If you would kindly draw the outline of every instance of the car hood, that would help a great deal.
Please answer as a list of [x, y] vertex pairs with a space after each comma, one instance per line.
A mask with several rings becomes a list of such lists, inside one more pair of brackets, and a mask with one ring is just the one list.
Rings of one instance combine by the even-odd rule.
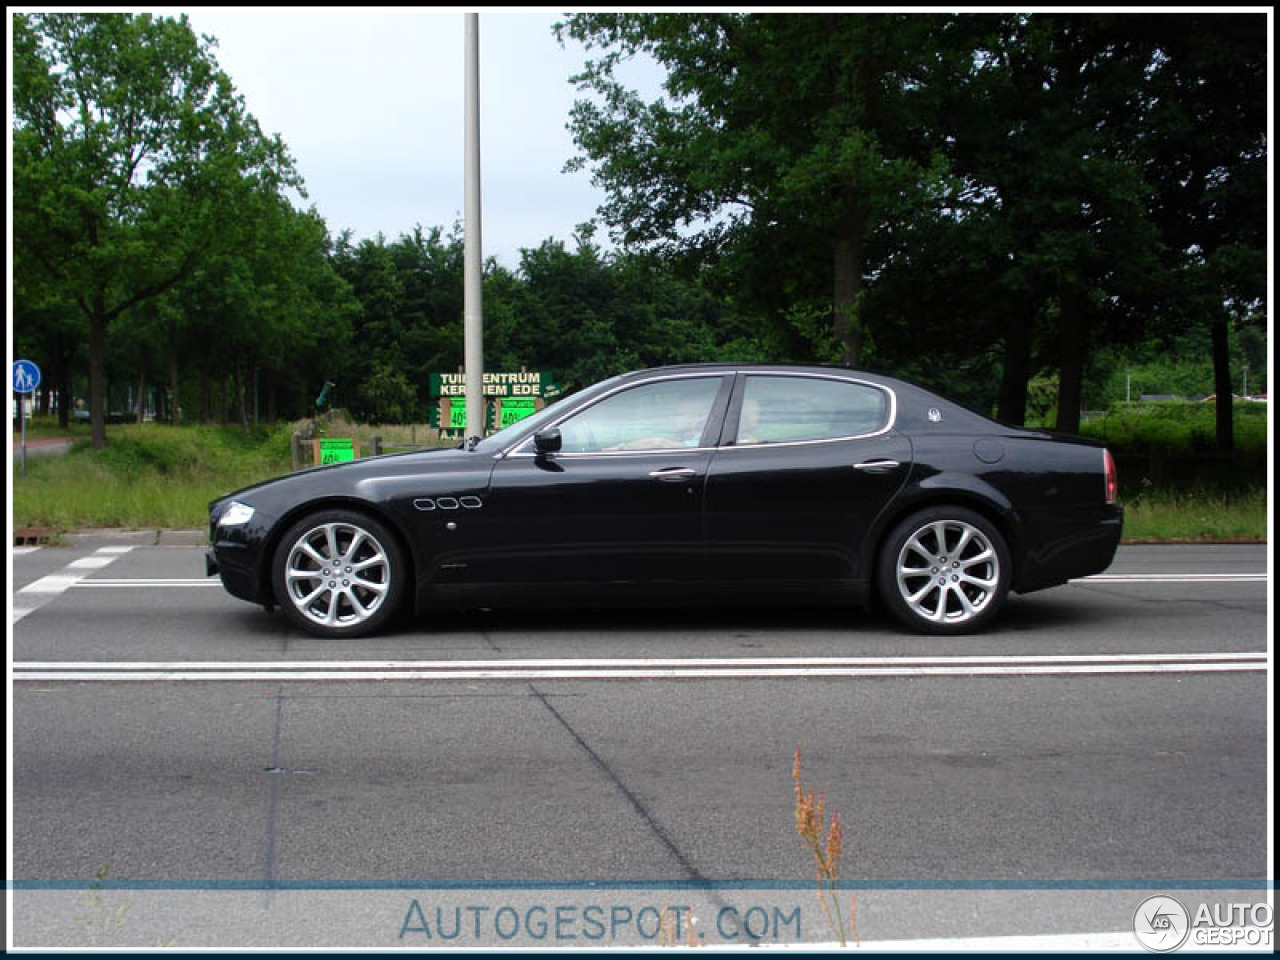
[[304, 469], [240, 488], [211, 501], [210, 511], [231, 500], [255, 501], [264, 496], [287, 495], [293, 488], [306, 488], [309, 493], [324, 489], [339, 491], [350, 488], [364, 480], [416, 470], [435, 472], [474, 466], [477, 454], [459, 448], [439, 448], [390, 454]]

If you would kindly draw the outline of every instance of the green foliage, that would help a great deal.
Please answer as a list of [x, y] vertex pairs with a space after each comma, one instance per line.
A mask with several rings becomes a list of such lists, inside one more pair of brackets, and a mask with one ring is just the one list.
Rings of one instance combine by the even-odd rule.
[[375, 424], [388, 422], [397, 423], [408, 422], [413, 416], [415, 403], [414, 392], [406, 377], [384, 362], [378, 362], [373, 373], [361, 386], [359, 390], [363, 419]]
[[1265, 541], [1267, 537], [1267, 490], [1256, 487], [1237, 493], [1228, 494], [1212, 488], [1201, 487], [1185, 491], [1168, 491], [1148, 490], [1131, 497], [1121, 497], [1125, 512], [1124, 537], [1129, 541], [1208, 540], [1238, 540]]
[[213, 58], [209, 43], [196, 37], [186, 20], [116, 13], [34, 13], [14, 16], [13, 156], [15, 268], [28, 286], [43, 282], [80, 308], [89, 330], [90, 401], [94, 447], [105, 444], [104, 356], [107, 328], [123, 314], [171, 290], [217, 253], [235, 249], [259, 199], [301, 185], [282, 142], [263, 135]]
[[[1257, 16], [1066, 14], [847, 15], [709, 14], [578, 14], [556, 28], [599, 52], [575, 80], [587, 95], [575, 105], [570, 124], [581, 153], [569, 167], [590, 166], [608, 196], [599, 213], [622, 243], [671, 255], [695, 253], [762, 329], [753, 340], [786, 357], [826, 359], [834, 336], [846, 361], [867, 357], [889, 370], [924, 369], [930, 382], [944, 378], [943, 357], [959, 369], [1000, 349], [999, 414], [1017, 423], [1053, 410], [1058, 427], [1075, 431], [1081, 401], [1096, 409], [1083, 386], [1090, 351], [1190, 329], [1206, 330], [1259, 315], [1265, 288], [1265, 18]], [[647, 103], [619, 80], [618, 65], [646, 54], [666, 69], [666, 98]], [[1058, 387], [1053, 403], [1027, 395], [1027, 382], [1041, 369]], [[1227, 393], [1228, 362], [1218, 350], [1212, 392]], [[816, 332], [812, 304], [830, 302], [829, 335]]]
[[[901, 16], [707, 14], [576, 14], [556, 29], [604, 52], [573, 80], [594, 98], [576, 102], [569, 123], [582, 153], [569, 168], [594, 164], [595, 182], [608, 192], [601, 214], [618, 239], [634, 249], [736, 259], [751, 269], [738, 274], [753, 308], [774, 311], [773, 291], [793, 280], [802, 282], [801, 302], [824, 294], [831, 307], [829, 318], [843, 360], [858, 363], [865, 327], [855, 310], [864, 276], [880, 270], [914, 223], [937, 213], [952, 183], [934, 124], [942, 95], [965, 70], [964, 51], [953, 46], [946, 17]], [[645, 102], [616, 78], [616, 66], [638, 53], [651, 56], [666, 69], [669, 99]], [[767, 246], [768, 261], [757, 256]]]
[[232, 476], [242, 471], [253, 474], [288, 463], [290, 429], [286, 423], [272, 427], [261, 426], [247, 431], [209, 426], [197, 426], [177, 429], [163, 425], [146, 424], [124, 426], [113, 432], [113, 438], [106, 448], [95, 452], [86, 440], [75, 441], [68, 455], [72, 462], [83, 461], [97, 465], [120, 477], [133, 479], [149, 471], [165, 476]]
[[[1155, 447], [1176, 454], [1208, 453], [1214, 449], [1216, 405], [1212, 402], [1169, 402], [1114, 404], [1103, 417], [1082, 424], [1082, 434], [1102, 440], [1115, 451], [1145, 452]], [[1237, 446], [1241, 454], [1255, 457], [1266, 456], [1268, 404], [1241, 402], [1234, 404]]]
[[106, 526], [143, 527], [203, 527], [207, 522], [207, 502], [230, 491], [289, 471], [289, 425], [245, 431], [212, 427], [175, 428], [150, 424], [121, 426], [113, 430], [111, 441], [103, 450], [94, 451], [88, 439], [77, 441], [67, 455], [29, 458], [26, 479], [19, 479], [15, 465], [13, 489], [13, 517], [16, 526], [39, 525], [61, 530]]

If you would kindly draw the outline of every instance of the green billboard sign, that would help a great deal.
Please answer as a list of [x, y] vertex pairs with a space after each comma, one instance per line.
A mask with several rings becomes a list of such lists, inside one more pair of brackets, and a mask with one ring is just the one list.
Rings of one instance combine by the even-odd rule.
[[[520, 371], [513, 373], [485, 373], [484, 378], [485, 432], [505, 428], [532, 414], [561, 393], [546, 373]], [[465, 375], [461, 373], [448, 374], [430, 374], [429, 379], [429, 392], [434, 402], [431, 409], [431, 424], [447, 436], [461, 436], [466, 430], [465, 391]]]
[[533, 414], [537, 410], [536, 401], [532, 398], [507, 398], [500, 401], [500, 412], [498, 425], [499, 429], [505, 428]]

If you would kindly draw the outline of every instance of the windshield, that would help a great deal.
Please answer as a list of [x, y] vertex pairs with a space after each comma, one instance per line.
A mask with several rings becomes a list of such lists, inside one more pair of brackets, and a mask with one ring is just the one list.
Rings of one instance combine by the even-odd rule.
[[473, 449], [478, 453], [495, 454], [512, 445], [518, 440], [535, 432], [543, 425], [566, 411], [565, 401], [570, 399], [581, 400], [606, 388], [620, 377], [619, 375], [597, 383], [581, 391], [562, 397], [535, 413], [481, 440]]

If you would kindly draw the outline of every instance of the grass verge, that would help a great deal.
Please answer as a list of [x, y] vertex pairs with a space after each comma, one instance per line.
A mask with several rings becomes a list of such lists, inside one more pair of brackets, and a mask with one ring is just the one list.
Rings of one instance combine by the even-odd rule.
[[1267, 534], [1267, 493], [1265, 489], [1255, 488], [1239, 493], [1226, 493], [1200, 488], [1187, 491], [1153, 490], [1120, 500], [1125, 508], [1124, 537], [1125, 541], [1265, 541]]
[[29, 457], [24, 480], [16, 463], [12, 477], [14, 527], [39, 526], [62, 532], [88, 527], [165, 528], [199, 528], [206, 525], [209, 501], [235, 489], [290, 471], [288, 427], [262, 428], [247, 431], [209, 427], [173, 428], [157, 424], [112, 426], [107, 448], [94, 453], [88, 440], [77, 440], [66, 454]]

